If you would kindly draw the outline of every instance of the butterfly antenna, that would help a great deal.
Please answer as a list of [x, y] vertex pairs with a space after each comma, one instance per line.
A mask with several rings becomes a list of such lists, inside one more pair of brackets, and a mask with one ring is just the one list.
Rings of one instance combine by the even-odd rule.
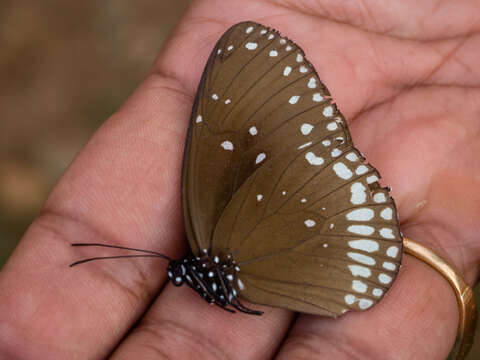
[[74, 243], [70, 246], [81, 247], [79, 246], [87, 247], [85, 246], [105, 247], [133, 251], [141, 252], [147, 254], [135, 255], [124, 255], [116, 256], [96, 257], [84, 259], [70, 264], [70, 268], [71, 267], [84, 263], [96, 260], [112, 259], [127, 258], [152, 257], [156, 257], [165, 259], [171, 261], [172, 259], [165, 255], [161, 253], [149, 250], [139, 249], [112, 245], [97, 243]]

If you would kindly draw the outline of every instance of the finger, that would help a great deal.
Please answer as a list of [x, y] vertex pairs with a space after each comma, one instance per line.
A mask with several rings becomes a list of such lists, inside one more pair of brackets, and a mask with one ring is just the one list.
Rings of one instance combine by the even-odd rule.
[[174, 256], [178, 255], [184, 243], [178, 197], [179, 180], [183, 141], [189, 109], [187, 95], [180, 95], [180, 86], [153, 74], [137, 91], [122, 109], [99, 130], [77, 158], [55, 188], [42, 213], [29, 229], [0, 275], [0, 349], [6, 347], [13, 355], [21, 351], [29, 358], [35, 358], [39, 353], [44, 358], [90, 358], [105, 356], [144, 310], [164, 280], [164, 260], [100, 262], [69, 269], [68, 264], [82, 257], [112, 254], [111, 251], [71, 248], [70, 242], [100, 242], [159, 250]]
[[263, 307], [256, 305], [244, 304], [256, 310], [264, 311], [263, 316], [257, 316], [240, 313], [232, 314], [215, 306], [210, 306], [199, 298], [198, 294], [185, 287], [180, 289], [169, 285], [155, 302], [142, 321], [125, 340], [113, 355], [113, 359], [131, 359], [135, 354], [142, 353], [142, 359], [173, 358], [196, 359], [268, 359], [273, 357], [293, 319], [293, 313], [285, 310]]

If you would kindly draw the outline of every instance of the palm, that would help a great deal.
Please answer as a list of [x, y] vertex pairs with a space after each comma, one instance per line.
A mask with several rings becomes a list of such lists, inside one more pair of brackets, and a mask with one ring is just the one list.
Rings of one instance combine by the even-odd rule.
[[[478, 244], [479, 184], [480, 170], [478, 136], [480, 75], [474, 66], [478, 61], [475, 21], [470, 15], [479, 13], [473, 2], [456, 9], [456, 17], [451, 16], [451, 10], [440, 6], [399, 3], [394, 10], [389, 2], [384, 8], [365, 2], [355, 7], [349, 3], [302, 1], [201, 1], [195, 2], [155, 63], [154, 71], [122, 109], [96, 134], [63, 178], [48, 201], [42, 216], [34, 223], [0, 277], [0, 340], [0, 354], [18, 354], [21, 346], [26, 357], [59, 358], [93, 358], [108, 355], [144, 311], [165, 281], [164, 263], [148, 261], [101, 263], [70, 271], [61, 260], [75, 257], [64, 244], [77, 241], [105, 242], [154, 249], [179, 257], [183, 245], [179, 195], [180, 167], [185, 133], [193, 96], [206, 59], [215, 41], [229, 25], [248, 18], [276, 28], [300, 44], [349, 122], [355, 144], [382, 173], [385, 183], [392, 186], [405, 234], [427, 244], [453, 261], [472, 284], [476, 280], [480, 250]], [[191, 290], [165, 287], [142, 321], [114, 353], [119, 358], [141, 353], [144, 359], [159, 353], [186, 358], [269, 358], [278, 351], [279, 357], [362, 358], [441, 358], [451, 347], [456, 329], [455, 298], [447, 284], [424, 265], [406, 257], [403, 269], [394, 287], [380, 304], [368, 312], [348, 314], [339, 321], [303, 315], [294, 320], [291, 313], [278, 309], [267, 309], [264, 317], [233, 315], [206, 306]], [[296, 321], [281, 348], [280, 344], [292, 321]], [[46, 251], [54, 253], [45, 260]]]

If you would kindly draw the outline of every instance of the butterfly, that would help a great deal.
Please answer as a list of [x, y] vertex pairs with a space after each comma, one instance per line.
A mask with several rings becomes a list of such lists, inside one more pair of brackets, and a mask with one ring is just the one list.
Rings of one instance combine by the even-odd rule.
[[200, 81], [193, 106], [184, 154], [181, 191], [185, 231], [191, 251], [184, 259], [174, 260], [159, 252], [102, 244], [72, 244], [76, 246], [104, 246], [142, 252], [144, 254], [93, 258], [78, 261], [72, 265], [105, 258], [134, 257], [160, 257], [168, 260], [167, 275], [175, 286], [188, 285], [208, 302], [228, 311], [259, 315], [263, 312], [246, 307], [240, 299], [253, 303], [283, 308], [304, 313], [335, 317], [351, 310], [366, 310], [376, 304], [393, 284], [401, 264], [402, 240], [395, 203], [389, 194], [389, 188], [380, 187], [378, 172], [354, 146], [347, 124], [315, 70], [300, 47], [274, 29], [249, 21], [234, 25], [224, 33], [211, 52]]

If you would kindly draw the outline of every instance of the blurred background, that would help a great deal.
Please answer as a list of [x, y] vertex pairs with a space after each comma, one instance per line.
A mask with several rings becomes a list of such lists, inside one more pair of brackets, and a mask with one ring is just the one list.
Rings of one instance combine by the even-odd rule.
[[1, 0], [0, 5], [0, 244], [0, 268], [41, 206], [49, 192], [79, 150], [100, 124], [114, 112], [145, 76], [167, 35], [187, 7], [189, 0], [142, 0], [132, 1], [94, 0], [72, 1], [41, 0]]
[[[185, 11], [190, 0], [138, 0], [134, 1], [90, 0], [64, 2], [56, 0], [1, 0], [0, 6], [0, 270], [26, 229], [38, 212], [49, 192], [76, 154], [102, 122], [117, 109], [145, 76], [169, 32]], [[468, 360], [480, 359], [480, 334], [477, 330], [477, 342]], [[480, 291], [477, 286], [477, 300]]]

